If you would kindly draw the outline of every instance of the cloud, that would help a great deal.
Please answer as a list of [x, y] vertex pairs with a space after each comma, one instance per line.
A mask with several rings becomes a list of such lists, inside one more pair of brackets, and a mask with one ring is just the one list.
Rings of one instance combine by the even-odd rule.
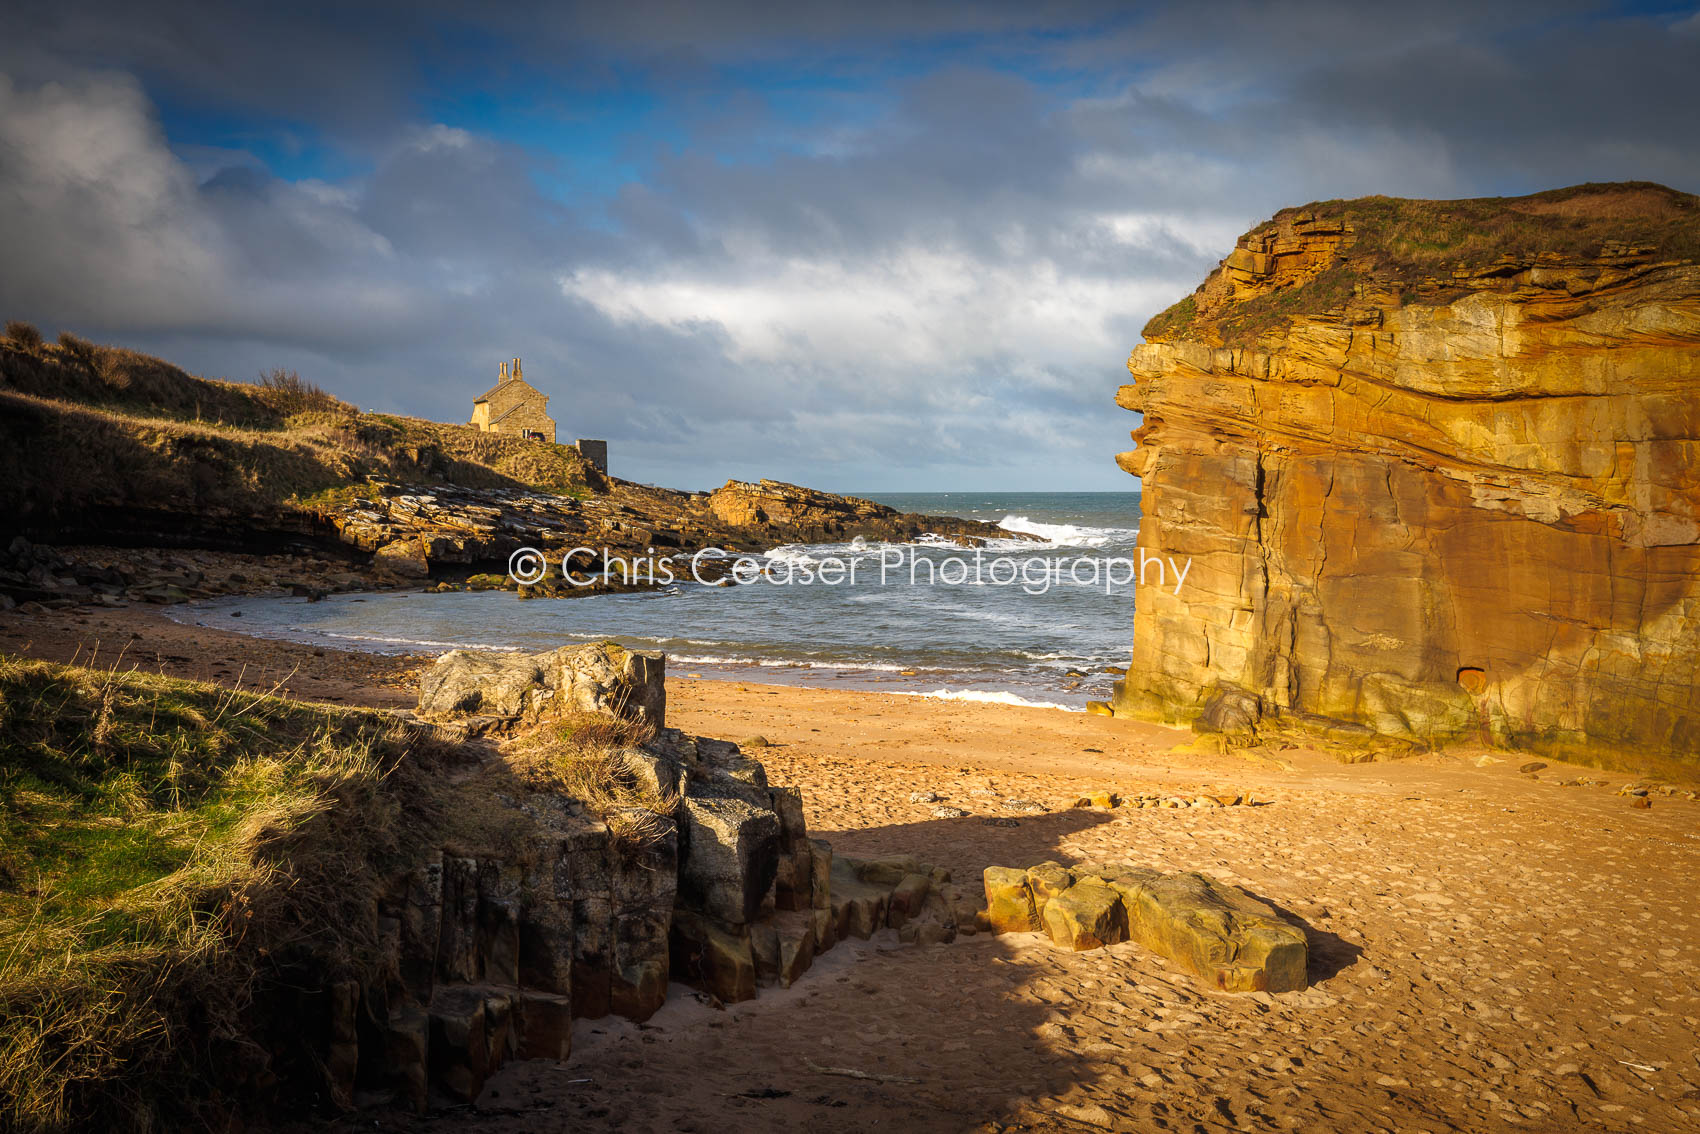
[[523, 354], [569, 436], [608, 436], [619, 469], [643, 479], [701, 486], [726, 475], [772, 475], [835, 487], [1128, 487], [1110, 462], [1134, 421], [1110, 402], [1144, 319], [1191, 290], [1240, 233], [1284, 205], [1369, 193], [1446, 196], [1525, 191], [1592, 178], [1657, 177], [1691, 189], [1700, 181], [1695, 17], [1645, 19], [1584, 4], [1469, 4], [1372, 11], [1359, 4], [1069, 5], [506, 6], [478, 14], [444, 3], [253, 10], [174, 0], [153, 6], [23, 3], [31, 34], [0, 45], [0, 302], [6, 314], [156, 349], [203, 372], [238, 376], [289, 365], [369, 406], [457, 420], [503, 358]]

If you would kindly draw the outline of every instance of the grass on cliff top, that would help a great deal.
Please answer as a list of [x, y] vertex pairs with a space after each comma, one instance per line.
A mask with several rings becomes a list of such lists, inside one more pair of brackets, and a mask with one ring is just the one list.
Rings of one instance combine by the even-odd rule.
[[1335, 311], [1351, 297], [1358, 282], [1370, 281], [1400, 295], [1403, 301], [1447, 302], [1465, 293], [1448, 282], [1453, 269], [1480, 270], [1506, 259], [1526, 263], [1547, 252], [1570, 259], [1599, 257], [1610, 244], [1646, 249], [1657, 259], [1700, 261], [1700, 198], [1649, 182], [1584, 184], [1525, 196], [1450, 200], [1401, 199], [1383, 196], [1318, 202], [1282, 210], [1246, 235], [1253, 238], [1274, 231], [1282, 222], [1303, 214], [1344, 222], [1354, 230], [1354, 242], [1342, 262], [1299, 287], [1259, 296], [1217, 314], [1207, 326], [1198, 324], [1196, 297], [1187, 296], [1149, 321], [1142, 334], [1151, 341], [1218, 336], [1226, 345], [1245, 345], [1291, 316]]
[[278, 964], [305, 955], [327, 969], [357, 970], [375, 943], [363, 939], [363, 911], [380, 884], [373, 867], [405, 842], [392, 772], [421, 741], [377, 714], [319, 706], [142, 673], [66, 666], [0, 655], [0, 1128], [27, 1131], [82, 1129], [143, 1130], [202, 1124], [228, 1078], [219, 1061], [240, 1063], [258, 994]]
[[158, 358], [121, 348], [96, 345], [66, 333], [50, 344], [31, 326], [13, 321], [0, 341], [0, 503], [14, 503], [19, 514], [100, 506], [255, 512], [292, 508], [354, 488], [372, 477], [414, 483], [539, 490], [579, 496], [606, 489], [606, 481], [574, 448], [481, 432], [471, 427], [359, 411], [291, 372], [275, 370], [251, 384], [197, 378]]

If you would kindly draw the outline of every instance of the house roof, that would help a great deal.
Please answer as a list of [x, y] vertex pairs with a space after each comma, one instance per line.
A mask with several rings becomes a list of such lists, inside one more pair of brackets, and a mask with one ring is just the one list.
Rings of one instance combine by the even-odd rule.
[[[474, 399], [474, 405], [489, 401], [493, 395], [505, 390], [511, 390], [516, 393], [530, 392], [529, 394], [544, 398], [546, 402], [548, 397], [527, 382], [522, 377], [499, 382], [483, 394]], [[516, 388], [523, 387], [523, 391]]]

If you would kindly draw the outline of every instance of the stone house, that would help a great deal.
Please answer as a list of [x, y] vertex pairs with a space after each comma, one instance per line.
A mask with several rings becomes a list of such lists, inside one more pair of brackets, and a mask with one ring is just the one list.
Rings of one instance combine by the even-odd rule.
[[481, 431], [516, 435], [554, 443], [556, 439], [556, 423], [547, 413], [548, 397], [523, 379], [520, 358], [501, 363], [498, 383], [476, 399], [470, 423]]

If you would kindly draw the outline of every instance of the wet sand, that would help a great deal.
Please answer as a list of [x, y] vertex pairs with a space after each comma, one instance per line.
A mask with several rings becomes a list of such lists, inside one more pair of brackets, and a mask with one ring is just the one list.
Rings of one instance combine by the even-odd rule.
[[[852, 856], [910, 852], [970, 879], [986, 866], [1103, 859], [1206, 872], [1246, 888], [1304, 922], [1311, 938], [1311, 989], [1281, 996], [1215, 994], [1137, 944], [1072, 955], [1033, 935], [967, 936], [948, 946], [900, 946], [892, 934], [838, 946], [790, 990], [765, 989], [757, 1000], [716, 1010], [677, 985], [664, 1011], [642, 1026], [615, 1019], [579, 1022], [569, 1064], [514, 1063], [495, 1076], [478, 1105], [422, 1118], [374, 1111], [334, 1123], [350, 1129], [524, 1131], [1202, 1130], [1411, 1131], [1700, 1130], [1700, 803], [1656, 797], [1644, 811], [1614, 792], [1631, 777], [1556, 764], [1522, 775], [1517, 755], [1477, 768], [1478, 750], [1351, 766], [1299, 748], [1252, 758], [1175, 752], [1190, 736], [1174, 729], [1049, 710], [675, 678], [669, 684], [669, 724], [738, 741], [760, 734], [770, 780], [802, 787], [811, 830]], [[129, 644], [124, 663], [215, 680], [262, 684], [344, 704], [405, 705], [419, 661], [325, 651], [178, 626], [145, 608], [0, 617], [0, 649], [68, 659]], [[1260, 805], [1213, 809], [1094, 811], [1067, 806], [1084, 790], [1107, 787], [1125, 795], [1217, 788], [1254, 793]], [[972, 812], [968, 818], [933, 819], [938, 802], [910, 803], [919, 790]], [[1033, 800], [1053, 810], [1032, 815], [1007, 800]], [[820, 1069], [852, 1069], [881, 1079], [855, 1079]], [[1606, 781], [1603, 786], [1559, 786], [1574, 777]], [[987, 817], [1014, 817], [1017, 827], [986, 826]]]

